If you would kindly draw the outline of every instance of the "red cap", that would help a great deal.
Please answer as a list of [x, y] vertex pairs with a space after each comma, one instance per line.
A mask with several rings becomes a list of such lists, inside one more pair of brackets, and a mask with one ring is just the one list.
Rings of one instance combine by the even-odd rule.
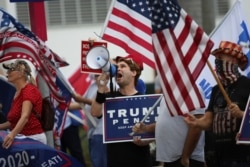
[[143, 63], [139, 57], [137, 55], [137, 57], [133, 55], [128, 55], [124, 57], [120, 56], [117, 56], [115, 60], [116, 60], [116, 62], [120, 61], [118, 60], [122, 58], [125, 59], [132, 59], [139, 67], [142, 72], [143, 68]]

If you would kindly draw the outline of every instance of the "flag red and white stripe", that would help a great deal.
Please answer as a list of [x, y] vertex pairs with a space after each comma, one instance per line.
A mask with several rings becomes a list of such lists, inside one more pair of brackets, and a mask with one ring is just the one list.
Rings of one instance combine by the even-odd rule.
[[152, 2], [146, 1], [136, 1], [116, 0], [113, 4], [112, 12], [108, 18], [107, 24], [103, 33], [103, 39], [118, 45], [125, 49], [129, 54], [133, 54], [137, 56], [141, 56], [141, 60], [151, 66], [155, 63], [156, 69], [159, 74], [165, 99], [170, 112], [174, 115], [181, 115], [191, 111], [205, 106], [202, 96], [195, 82], [206, 62], [213, 46], [213, 43], [202, 29], [197, 24], [178, 4], [176, 0], [156, 1]]
[[201, 107], [205, 107], [204, 101], [197, 86], [195, 82], [200, 73], [207, 61], [211, 49], [213, 45], [212, 41], [210, 41], [208, 37], [198, 25], [188, 16], [184, 10], [181, 10], [181, 17], [178, 22], [174, 29], [166, 29], [162, 31], [153, 34], [153, 42], [155, 49], [156, 54], [155, 58], [157, 66], [157, 70], [161, 77], [161, 81], [163, 86], [163, 90], [167, 103], [169, 110], [174, 115], [178, 114], [179, 115], [184, 113]]
[[151, 21], [139, 13], [135, 11], [130, 9], [127, 5], [116, 1], [111, 8], [113, 8], [111, 13], [106, 22], [105, 28], [101, 37], [105, 40], [115, 44], [123, 48], [126, 52], [131, 54], [140, 56], [142, 61], [151, 67], [155, 69], [155, 64], [154, 59], [152, 43], [152, 36]]

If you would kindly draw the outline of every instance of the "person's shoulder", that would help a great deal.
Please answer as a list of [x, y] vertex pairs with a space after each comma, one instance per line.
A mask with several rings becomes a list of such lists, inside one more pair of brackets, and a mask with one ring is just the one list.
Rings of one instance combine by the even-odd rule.
[[116, 97], [123, 96], [119, 91], [115, 91], [113, 92], [109, 92], [105, 93], [106, 95], [106, 97], [111, 97], [109, 98], [113, 97]]
[[236, 83], [236, 85], [242, 86], [245, 87], [245, 86], [249, 87], [250, 83], [250, 78], [249, 78], [245, 76], [241, 76]]
[[245, 76], [241, 76], [240, 79], [241, 82], [250, 82], [250, 78], [249, 78]]
[[30, 83], [27, 83], [25, 87], [27, 89], [37, 89], [39, 88], [34, 85]]
[[213, 90], [218, 90], [219, 89], [219, 85], [217, 84], [213, 86], [212, 89]]
[[35, 93], [39, 92], [40, 94], [38, 87], [35, 86], [35, 85], [28, 83], [24, 88], [24, 90], [30, 92]]

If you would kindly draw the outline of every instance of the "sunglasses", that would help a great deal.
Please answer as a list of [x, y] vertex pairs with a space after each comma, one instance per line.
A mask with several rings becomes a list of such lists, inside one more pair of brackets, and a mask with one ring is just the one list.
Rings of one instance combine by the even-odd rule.
[[11, 63], [9, 66], [9, 69], [7, 70], [8, 72], [15, 71], [16, 70], [16, 66], [15, 63]]
[[[12, 63], [11, 62], [10, 67], [7, 71], [11, 72], [12, 71], [20, 71], [21, 70], [20, 67], [21, 69], [20, 65], [24, 65], [25, 67], [26, 68], [27, 64], [25, 61], [20, 61], [17, 63]], [[25, 69], [24, 70], [26, 73], [26, 69]]]
[[14, 68], [10, 68], [6, 71], [8, 72], [19, 71], [18, 69]]

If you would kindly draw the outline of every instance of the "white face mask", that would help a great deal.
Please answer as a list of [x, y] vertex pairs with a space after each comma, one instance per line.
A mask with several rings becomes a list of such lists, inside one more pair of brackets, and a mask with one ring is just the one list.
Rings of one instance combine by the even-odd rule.
[[215, 62], [216, 72], [219, 78], [222, 83], [222, 84], [226, 86], [227, 85], [235, 82], [241, 75], [239, 71], [238, 70], [238, 65], [228, 61], [218, 60], [220, 59], [215, 59]]

